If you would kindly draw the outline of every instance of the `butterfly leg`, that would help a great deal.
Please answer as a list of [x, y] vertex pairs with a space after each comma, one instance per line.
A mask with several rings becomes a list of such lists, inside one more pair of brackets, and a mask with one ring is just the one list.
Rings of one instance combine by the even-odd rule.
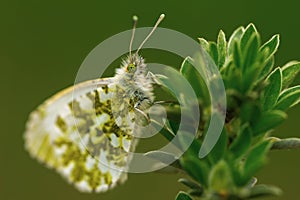
[[135, 111], [139, 114], [137, 115], [143, 118], [143, 120], [142, 121], [147, 123], [145, 124], [149, 124], [150, 123], [150, 119], [148, 115], [148, 114], [144, 111], [148, 109], [150, 104], [148, 103], [150, 102], [146, 102], [147, 100], [148, 99], [144, 99], [142, 100], [137, 102], [134, 106]]
[[146, 79], [150, 79], [151, 80], [158, 85], [161, 86], [161, 84], [158, 78], [158, 76], [164, 76], [162, 75], [158, 75], [160, 74], [156, 75], [151, 72], [148, 72], [146, 76]]
[[164, 104], [179, 104], [175, 101], [170, 100], [166, 100], [164, 101], [157, 101], [153, 103], [159, 105]]

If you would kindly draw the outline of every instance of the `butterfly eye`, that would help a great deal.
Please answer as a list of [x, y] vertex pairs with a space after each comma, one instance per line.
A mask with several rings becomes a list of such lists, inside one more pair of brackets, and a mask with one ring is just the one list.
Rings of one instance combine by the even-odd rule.
[[136, 66], [135, 65], [131, 63], [131, 65], [130, 63], [127, 67], [127, 71], [129, 72], [133, 72], [136, 68]]

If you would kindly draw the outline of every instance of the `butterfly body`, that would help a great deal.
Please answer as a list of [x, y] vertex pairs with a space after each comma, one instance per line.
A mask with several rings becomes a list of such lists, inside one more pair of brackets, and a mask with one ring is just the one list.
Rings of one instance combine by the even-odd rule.
[[137, 98], [137, 101], [140, 101], [144, 99], [149, 99], [152, 103], [154, 99], [153, 92], [153, 85], [152, 87], [153, 82], [151, 76], [149, 76], [149, 72], [147, 68], [143, 58], [137, 54], [133, 54], [135, 55], [128, 56], [128, 58], [122, 62], [122, 67], [116, 70], [115, 83], [120, 87], [125, 90], [126, 95], [131, 96], [129, 97]]

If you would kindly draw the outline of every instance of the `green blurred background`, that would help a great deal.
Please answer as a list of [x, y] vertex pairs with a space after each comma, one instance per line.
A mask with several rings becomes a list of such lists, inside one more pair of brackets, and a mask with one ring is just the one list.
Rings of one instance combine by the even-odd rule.
[[[176, 182], [180, 175], [168, 175], [155, 173], [141, 174], [131, 174], [128, 181], [124, 184], [105, 194], [81, 194], [63, 180], [53, 171], [47, 169], [30, 158], [23, 148], [23, 134], [25, 123], [29, 113], [46, 98], [63, 88], [72, 84], [79, 66], [87, 54], [99, 43], [112, 35], [131, 28], [131, 18], [134, 13], [140, 17], [139, 27], [151, 26], [162, 11], [167, 16], [161, 26], [179, 31], [188, 35], [195, 39], [199, 37], [204, 37], [210, 40], [215, 40], [219, 29], [223, 29], [228, 36], [236, 28], [241, 25], [246, 25], [250, 22], [255, 23], [264, 41], [276, 33], [281, 34], [281, 45], [277, 54], [276, 64], [281, 65], [290, 60], [296, 59], [300, 60], [300, 40], [299, 1], [293, 0], [277, 1], [218, 1], [214, 0], [206, 1], [173, 1], [169, 0], [163, 1], [154, 0], [150, 1], [94, 1], [59, 1], [55, 0], [49, 1], [18, 0], [2, 1], [0, 3], [0, 34], [1, 92], [1, 125], [0, 156], [0, 200], [28, 199], [33, 200], [41, 199], [45, 200], [60, 199], [84, 200], [101, 199], [173, 199], [178, 191], [185, 188]], [[268, 164], [258, 175], [260, 182], [280, 186], [285, 192], [282, 197], [270, 199], [298, 199], [300, 174], [300, 151], [287, 151], [283, 152], [271, 152]], [[273, 133], [280, 137], [299, 136], [299, 123], [300, 105], [289, 112], [289, 119]]]

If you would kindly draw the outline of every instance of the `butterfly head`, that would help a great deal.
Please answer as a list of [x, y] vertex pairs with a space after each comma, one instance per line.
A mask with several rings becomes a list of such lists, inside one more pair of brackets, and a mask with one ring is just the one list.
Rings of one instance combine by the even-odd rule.
[[138, 53], [145, 43], [153, 33], [159, 24], [163, 19], [166, 16], [163, 14], [162, 13], [151, 31], [143, 41], [140, 45], [135, 53], [132, 53], [132, 45], [135, 33], [137, 21], [138, 19], [135, 15], [133, 18], [133, 26], [131, 38], [129, 48], [129, 55], [125, 61], [122, 64], [125, 70], [124, 70], [126, 73], [134, 75], [137, 71], [139, 73], [137, 74], [142, 74], [145, 70], [145, 66], [144, 60]]
[[145, 71], [146, 64], [145, 63], [143, 58], [137, 54], [130, 54], [125, 61], [123, 61], [124, 70], [126, 73], [134, 75], [137, 72]]
[[126, 67], [126, 71], [129, 73], [132, 73], [136, 71], [136, 64], [135, 63], [131, 63]]
[[161, 14], [159, 18], [150, 32], [142, 42], [135, 52], [132, 52], [132, 45], [135, 33], [137, 21], [137, 17], [135, 15], [133, 18], [134, 25], [133, 26], [131, 38], [129, 48], [129, 54], [126, 59], [123, 60], [121, 67], [116, 70], [116, 75], [115, 77], [117, 81], [116, 82], [124, 88], [128, 94], [131, 94], [138, 90], [147, 96], [147, 99], [153, 99], [152, 88], [153, 81], [151, 76], [148, 76], [148, 71], [145, 63], [143, 57], [140, 56], [139, 53], [145, 43], [154, 32], [160, 23], [163, 19], [165, 15]]

